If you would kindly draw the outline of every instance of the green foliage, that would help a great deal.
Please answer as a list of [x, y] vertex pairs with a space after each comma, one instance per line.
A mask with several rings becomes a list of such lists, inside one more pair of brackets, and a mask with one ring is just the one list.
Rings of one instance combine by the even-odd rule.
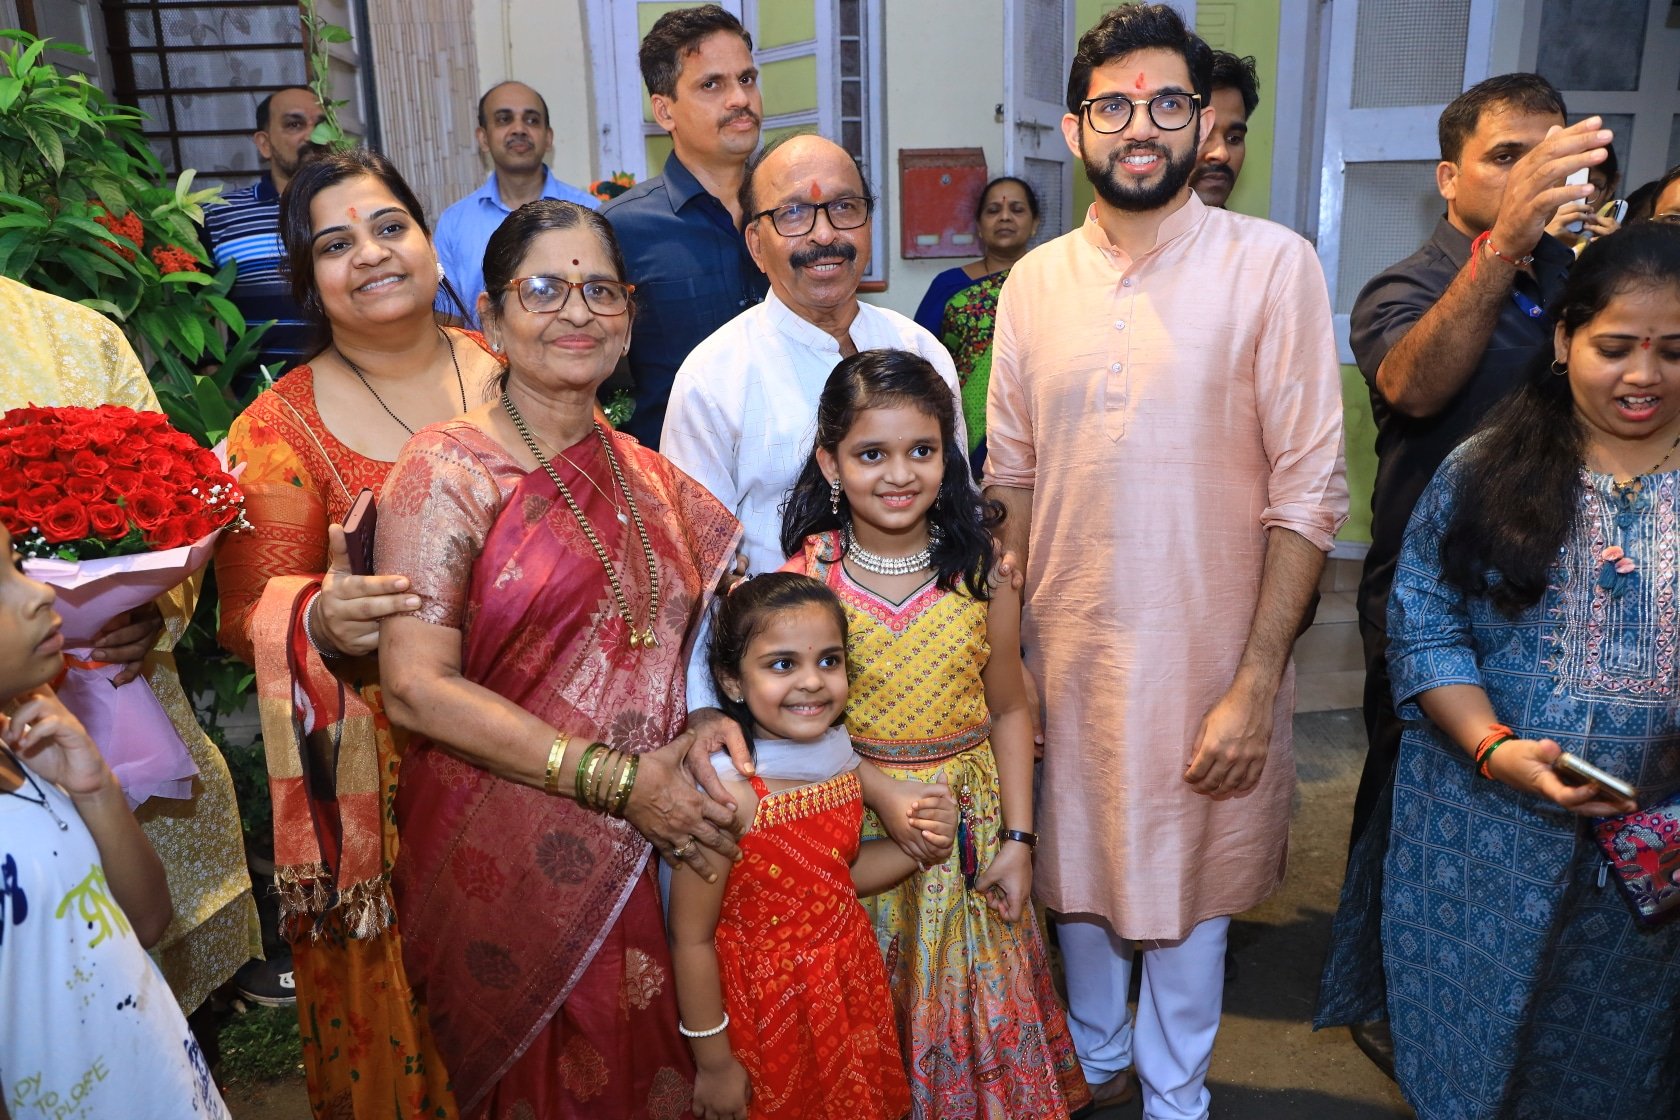
[[329, 149], [341, 149], [351, 146], [350, 140], [339, 123], [338, 110], [347, 104], [348, 100], [331, 98], [330, 46], [351, 42], [351, 33], [346, 29], [328, 22], [318, 14], [314, 0], [299, 0], [308, 51], [306, 62], [308, 84], [323, 108], [324, 118], [311, 133], [310, 142]]
[[613, 393], [610, 399], [603, 408], [604, 413], [615, 428], [623, 426], [633, 415], [635, 408], [635, 401], [629, 389], [620, 386]]
[[[0, 31], [0, 274], [96, 309], [119, 323], [142, 358], [174, 424], [210, 445], [224, 435], [236, 409], [225, 388], [233, 376], [252, 363], [261, 328], [249, 330], [227, 296], [235, 278], [233, 265], [213, 273], [197, 232], [205, 205], [219, 200], [218, 189], [192, 190], [195, 172], [189, 168], [170, 182], [142, 133], [143, 112], [112, 101], [78, 74], [65, 75], [40, 59], [48, 43], [16, 29]], [[215, 378], [200, 377], [196, 370], [211, 363], [221, 367]], [[54, 49], [81, 51], [81, 47], [54, 43]]]
[[219, 1079], [232, 1083], [268, 1082], [295, 1075], [301, 1069], [301, 1047], [298, 1028], [298, 1014], [295, 1006], [274, 1007], [254, 1006], [243, 1013], [234, 1015], [220, 1031], [221, 1062], [218, 1072]]

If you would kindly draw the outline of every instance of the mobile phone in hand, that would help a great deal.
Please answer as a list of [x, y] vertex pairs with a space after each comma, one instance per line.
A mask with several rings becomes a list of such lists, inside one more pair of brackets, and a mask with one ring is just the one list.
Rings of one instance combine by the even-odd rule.
[[1636, 791], [1632, 785], [1611, 775], [1571, 753], [1565, 751], [1553, 761], [1552, 768], [1565, 783], [1572, 786], [1578, 786], [1590, 782], [1597, 785], [1607, 793], [1629, 801], [1636, 801]]
[[[1589, 181], [1588, 168], [1581, 168], [1564, 179], [1566, 185], [1583, 185]], [[1584, 229], [1584, 218], [1570, 223], [1565, 227], [1569, 232], [1579, 234]]]
[[352, 574], [361, 576], [374, 574], [374, 555], [377, 508], [374, 492], [371, 488], [362, 488], [345, 521], [343, 527], [347, 552]]

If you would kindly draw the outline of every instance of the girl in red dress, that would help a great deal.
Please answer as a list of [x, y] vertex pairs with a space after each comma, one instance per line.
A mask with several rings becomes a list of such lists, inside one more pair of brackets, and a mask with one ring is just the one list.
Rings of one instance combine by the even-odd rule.
[[[719, 601], [708, 659], [719, 696], [754, 746], [755, 772], [749, 779], [719, 763], [719, 774], [737, 800], [743, 859], [733, 866], [707, 852], [711, 882], [679, 869], [671, 882], [670, 921], [682, 1034], [690, 1040], [697, 1066], [693, 1110], [698, 1120], [898, 1120], [909, 1111], [910, 1099], [881, 952], [858, 895], [883, 891], [916, 870], [915, 861], [890, 842], [860, 843], [861, 803], [857, 756], [840, 721], [847, 700], [846, 619], [838, 599], [817, 580], [788, 572], [758, 576]], [[932, 842], [950, 844], [951, 824], [926, 814], [915, 821]]]

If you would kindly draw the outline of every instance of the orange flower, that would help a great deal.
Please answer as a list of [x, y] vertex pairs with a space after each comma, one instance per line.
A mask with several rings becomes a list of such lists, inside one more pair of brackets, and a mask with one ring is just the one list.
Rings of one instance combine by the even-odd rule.
[[153, 247], [150, 254], [151, 258], [163, 273], [187, 272], [200, 272], [197, 261], [189, 251], [175, 245]]
[[[131, 211], [119, 219], [104, 211], [94, 215], [94, 220], [111, 231], [126, 238], [136, 245], [142, 244], [144, 237], [144, 227], [137, 213]], [[136, 258], [134, 251], [113, 242], [102, 242], [129, 262]]]

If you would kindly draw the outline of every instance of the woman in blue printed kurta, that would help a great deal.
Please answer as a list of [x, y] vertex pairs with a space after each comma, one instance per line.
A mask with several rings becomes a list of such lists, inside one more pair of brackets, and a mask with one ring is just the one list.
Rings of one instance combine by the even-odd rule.
[[1636, 786], [1638, 805], [1648, 806], [1680, 788], [1680, 339], [1680, 229], [1646, 226], [1604, 240], [1584, 254], [1560, 306], [1556, 364], [1537, 374], [1486, 430], [1449, 457], [1413, 513], [1390, 602], [1390, 668], [1400, 715], [1409, 721], [1399, 759], [1383, 901], [1383, 940], [1398, 1080], [1421, 1119], [1650, 1117], [1673, 1115], [1680, 1077], [1672, 1052], [1680, 1009], [1680, 923], [1642, 927], [1612, 881], [1584, 818], [1629, 811], [1631, 806], [1594, 785], [1565, 786], [1549, 766], [1561, 748]]

